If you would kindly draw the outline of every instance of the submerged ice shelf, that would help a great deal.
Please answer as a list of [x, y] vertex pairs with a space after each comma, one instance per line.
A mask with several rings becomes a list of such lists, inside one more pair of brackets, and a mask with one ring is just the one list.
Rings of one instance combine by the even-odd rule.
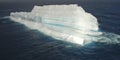
[[103, 34], [100, 32], [99, 31], [98, 23], [96, 17], [95, 18], [92, 14], [85, 12], [85, 11], [82, 7], [75, 4], [70, 4], [72, 5], [52, 5], [38, 6], [34, 6], [34, 7], [31, 12], [12, 12], [10, 15], [11, 20], [18, 22], [25, 25], [26, 26], [32, 29], [36, 29], [43, 33], [59, 40], [61, 40], [70, 42], [80, 44], [82, 45], [88, 41], [93, 41], [96, 35], [97, 36]]

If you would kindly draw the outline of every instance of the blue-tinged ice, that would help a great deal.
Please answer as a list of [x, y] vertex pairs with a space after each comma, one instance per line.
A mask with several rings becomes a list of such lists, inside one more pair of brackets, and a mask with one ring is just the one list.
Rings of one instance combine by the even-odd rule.
[[32, 29], [36, 29], [43, 33], [59, 40], [67, 41], [70, 42], [79, 44], [83, 45], [86, 41], [96, 40], [94, 39], [95, 37], [93, 36], [97, 36], [102, 34], [103, 33], [99, 32], [99, 28], [98, 25], [99, 25], [97, 21], [97, 18], [91, 14], [86, 12], [85, 11], [82, 7], [75, 4], [70, 4], [72, 5], [52, 5], [38, 6], [34, 6], [34, 7], [31, 12], [13, 12], [10, 14], [10, 18], [14, 21], [18, 22], [25, 25], [26, 26]]

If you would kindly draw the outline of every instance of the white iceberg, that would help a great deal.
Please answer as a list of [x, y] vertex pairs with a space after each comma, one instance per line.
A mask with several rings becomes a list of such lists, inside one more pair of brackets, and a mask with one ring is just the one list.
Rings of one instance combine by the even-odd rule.
[[97, 21], [96, 16], [95, 18], [92, 14], [85, 12], [85, 10], [81, 7], [75, 4], [70, 4], [72, 5], [52, 5], [38, 6], [34, 6], [34, 7], [31, 12], [12, 12], [10, 15], [11, 20], [18, 22], [25, 25], [26, 26], [32, 29], [36, 29], [43, 33], [59, 40], [67, 41], [70, 42], [79, 44], [83, 45], [85, 42], [86, 41], [94, 40], [94, 36], [97, 36], [101, 34], [101, 32], [99, 32], [98, 22]]

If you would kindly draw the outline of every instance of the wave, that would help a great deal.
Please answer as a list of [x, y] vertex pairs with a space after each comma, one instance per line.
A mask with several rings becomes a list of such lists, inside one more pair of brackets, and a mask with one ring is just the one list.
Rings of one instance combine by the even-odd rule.
[[[99, 29], [98, 25], [99, 25], [97, 21], [97, 18], [91, 14], [86, 12], [85, 11], [82, 7], [75, 4], [70, 4], [72, 5], [55, 5], [39, 6], [34, 6], [33, 10], [30, 12], [12, 12], [10, 15], [10, 19], [16, 22], [18, 22], [25, 25], [26, 26], [32, 29], [36, 29], [43, 33], [52, 37], [58, 40], [61, 40], [69, 42], [76, 43], [82, 45], [83, 45], [90, 42], [94, 41], [98, 42], [117, 43], [119, 42], [120, 36], [112, 33], [103, 32], [99, 31]], [[110, 37], [112, 36], [113, 38]]]
[[95, 42], [101, 42], [109, 44], [115, 44], [120, 43], [120, 35], [114, 33], [106, 32], [101, 32], [104, 33], [96, 38], [97, 41]]

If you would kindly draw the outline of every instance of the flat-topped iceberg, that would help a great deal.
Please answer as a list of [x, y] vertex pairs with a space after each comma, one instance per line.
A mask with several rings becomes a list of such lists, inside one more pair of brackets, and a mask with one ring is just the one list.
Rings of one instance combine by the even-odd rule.
[[36, 29], [43, 33], [59, 40], [67, 41], [70, 42], [79, 44], [83, 45], [86, 41], [94, 40], [94, 36], [100, 35], [102, 33], [100, 32], [99, 31], [98, 23], [96, 17], [95, 18], [92, 14], [85, 12], [85, 10], [81, 7], [75, 4], [70, 4], [72, 5], [52, 5], [38, 6], [34, 6], [34, 7], [31, 12], [12, 12], [10, 15], [11, 20], [18, 22], [25, 25], [26, 26], [32, 29]]

